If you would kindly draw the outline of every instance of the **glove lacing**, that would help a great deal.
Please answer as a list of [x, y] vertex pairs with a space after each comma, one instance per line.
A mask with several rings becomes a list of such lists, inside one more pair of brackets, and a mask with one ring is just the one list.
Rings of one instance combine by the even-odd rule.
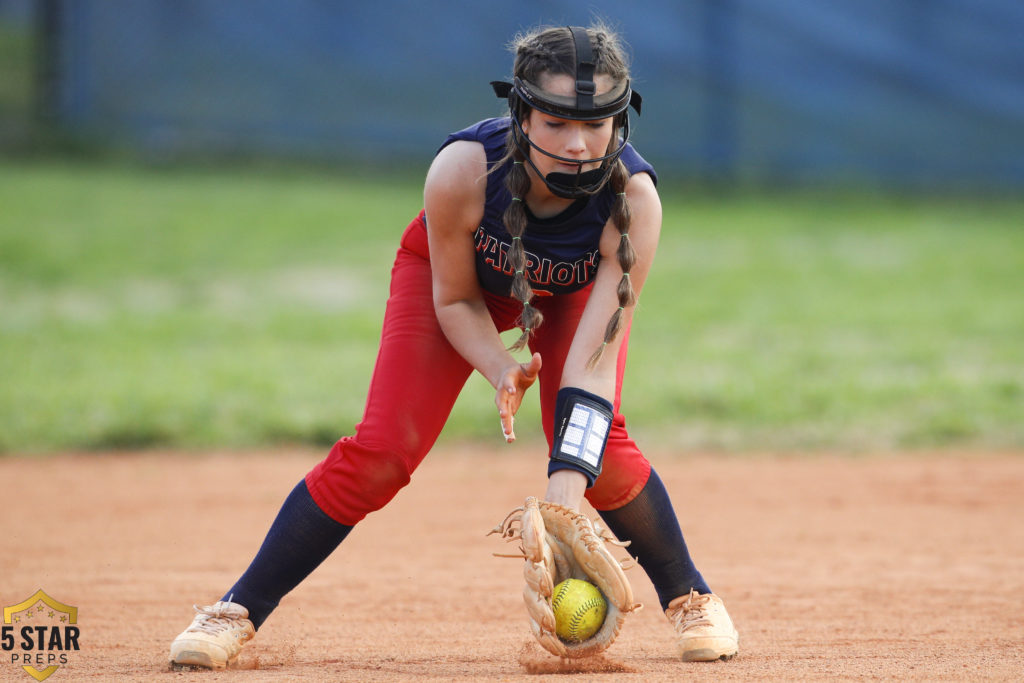
[[[502, 522], [489, 531], [486, 535], [499, 534], [508, 542], [513, 542], [521, 539], [521, 516], [524, 511], [522, 506], [511, 511]], [[607, 530], [602, 527], [598, 521], [592, 521], [595, 537], [606, 543], [619, 547], [624, 548], [631, 544], [627, 541], [623, 542], [618, 540]], [[524, 549], [520, 546], [520, 554], [510, 554], [492, 553], [494, 557], [525, 559], [527, 557]], [[629, 569], [636, 565], [636, 561], [631, 557], [619, 562], [623, 569]], [[588, 549], [593, 550], [596, 545], [592, 542], [588, 544]]]

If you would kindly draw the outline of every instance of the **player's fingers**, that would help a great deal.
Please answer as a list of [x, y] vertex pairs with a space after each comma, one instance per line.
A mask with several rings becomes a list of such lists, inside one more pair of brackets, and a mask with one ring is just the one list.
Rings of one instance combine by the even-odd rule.
[[536, 378], [541, 368], [542, 364], [541, 356], [539, 352], [534, 352], [528, 364], [522, 364], [523, 372], [531, 381]]
[[502, 432], [507, 444], [508, 443], [512, 443], [515, 439], [514, 428], [514, 417], [510, 414], [501, 417]]
[[514, 422], [514, 415], [518, 407], [518, 403], [515, 399], [515, 392], [514, 387], [510, 382], [499, 388], [496, 394], [495, 401], [498, 410], [502, 428], [502, 432], [506, 442], [511, 443], [515, 439], [513, 426]]
[[511, 380], [507, 380], [497, 389], [495, 397], [495, 402], [500, 414], [509, 413], [514, 413], [518, 402], [518, 394], [516, 386]]
[[514, 430], [514, 409], [506, 403], [503, 405], [499, 405], [499, 414], [503, 435], [507, 443], [511, 443], [515, 439]]

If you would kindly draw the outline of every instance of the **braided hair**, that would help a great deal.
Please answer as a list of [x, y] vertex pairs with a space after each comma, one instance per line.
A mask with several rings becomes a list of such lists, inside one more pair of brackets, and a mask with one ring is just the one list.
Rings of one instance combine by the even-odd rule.
[[[532, 305], [533, 291], [526, 275], [526, 255], [522, 240], [528, 222], [524, 200], [531, 186], [531, 180], [525, 167], [523, 150], [529, 147], [516, 137], [521, 134], [518, 126], [511, 126], [506, 141], [507, 154], [495, 167], [508, 163], [513, 164], [506, 177], [506, 186], [512, 198], [503, 215], [504, 226], [513, 240], [508, 252], [508, 262], [513, 271], [511, 295], [524, 304], [519, 323], [524, 332], [508, 349], [514, 351], [524, 348], [533, 334], [543, 321], [543, 315]], [[588, 360], [587, 368], [592, 369], [602, 357], [605, 348], [621, 330], [624, 309], [635, 304], [636, 296], [629, 274], [638, 256], [629, 239], [631, 212], [625, 190], [630, 175], [621, 160], [615, 158], [608, 181], [615, 196], [611, 211], [611, 219], [621, 235], [616, 254], [623, 275], [617, 287], [618, 307], [607, 324], [603, 341]], [[511, 44], [515, 54], [513, 75], [529, 82], [539, 82], [544, 74], [562, 74], [575, 76], [576, 62], [575, 45], [571, 32], [565, 27], [539, 29], [516, 37]], [[626, 55], [616, 35], [603, 24], [595, 24], [587, 29], [594, 54], [596, 74], [605, 75], [620, 83], [630, 77]], [[626, 112], [615, 117], [612, 138], [605, 153], [611, 153], [618, 144], [617, 133], [625, 122]], [[519, 100], [513, 113], [520, 122], [529, 116], [529, 105]], [[601, 186], [592, 190], [595, 194], [605, 188]]]

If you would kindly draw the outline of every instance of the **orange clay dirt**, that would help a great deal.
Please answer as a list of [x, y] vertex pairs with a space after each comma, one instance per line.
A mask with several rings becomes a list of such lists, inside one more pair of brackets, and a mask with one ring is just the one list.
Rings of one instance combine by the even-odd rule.
[[[544, 495], [544, 466], [528, 449], [514, 446], [491, 452], [449, 445], [438, 447], [392, 504], [360, 524], [334, 555], [283, 601], [230, 672], [171, 672], [167, 663], [168, 644], [192, 619], [192, 604], [215, 602], [246, 567], [288, 491], [320, 457], [320, 452], [186, 455], [172, 453], [67, 455], [38, 459], [0, 458], [0, 604], [13, 606], [39, 590], [78, 609], [81, 649], [49, 681], [429, 681], [472, 680], [530, 681], [809, 680], [1024, 680], [1024, 454], [894, 455], [866, 457], [650, 455], [673, 496], [691, 551], [711, 586], [724, 598], [741, 634], [740, 655], [728, 662], [686, 664], [676, 660], [673, 633], [641, 568], [628, 571], [643, 610], [630, 616], [617, 642], [599, 659], [564, 663], [548, 655], [533, 642], [522, 602], [521, 562], [491, 556], [514, 549], [486, 533], [529, 494]], [[0, 681], [33, 681], [4, 651]]]

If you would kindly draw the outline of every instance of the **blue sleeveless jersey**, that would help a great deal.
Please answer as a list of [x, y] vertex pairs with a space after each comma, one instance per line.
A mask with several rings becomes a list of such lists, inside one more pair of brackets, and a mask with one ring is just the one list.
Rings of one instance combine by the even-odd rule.
[[[579, 290], [592, 282], [599, 264], [599, 241], [615, 199], [613, 190], [607, 185], [596, 195], [575, 202], [560, 214], [546, 219], [535, 219], [527, 210], [528, 222], [522, 240], [526, 255], [526, 274], [534, 291], [539, 295], [567, 294]], [[513, 272], [507, 261], [507, 254], [512, 241], [503, 224], [502, 216], [511, 199], [504, 182], [511, 164], [505, 164], [488, 175], [483, 219], [475, 234], [476, 270], [481, 286], [488, 292], [506, 296], [510, 294]], [[484, 145], [489, 171], [506, 153], [505, 143], [511, 122], [507, 116], [485, 120], [448, 136], [441, 149], [457, 140], [475, 141]], [[657, 178], [652, 167], [628, 143], [620, 157], [629, 173], [648, 172], [656, 182]]]

